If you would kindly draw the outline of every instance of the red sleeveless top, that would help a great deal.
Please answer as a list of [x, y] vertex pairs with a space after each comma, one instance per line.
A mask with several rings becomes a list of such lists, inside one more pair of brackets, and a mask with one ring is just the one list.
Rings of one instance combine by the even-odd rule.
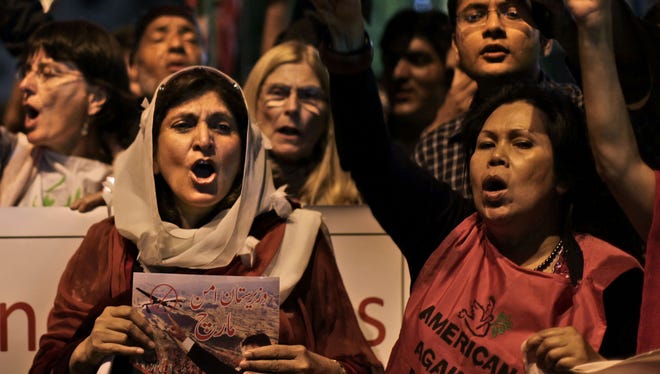
[[573, 325], [597, 351], [600, 346], [606, 326], [602, 295], [604, 290], [613, 280], [626, 271], [639, 266], [635, 259], [607, 243], [589, 235], [577, 235], [576, 239], [584, 253], [584, 273], [582, 281], [574, 288], [565, 276], [529, 270], [518, 266], [499, 253], [487, 239], [481, 220], [474, 213], [453, 230], [427, 260], [413, 288], [407, 305], [399, 338], [392, 351], [387, 369], [388, 373], [524, 373], [521, 350], [522, 343], [535, 332], [552, 327]]
[[647, 239], [645, 265], [645, 275], [639, 326], [637, 352], [642, 353], [660, 348], [660, 241], [660, 171], [655, 171], [656, 187], [652, 225]]

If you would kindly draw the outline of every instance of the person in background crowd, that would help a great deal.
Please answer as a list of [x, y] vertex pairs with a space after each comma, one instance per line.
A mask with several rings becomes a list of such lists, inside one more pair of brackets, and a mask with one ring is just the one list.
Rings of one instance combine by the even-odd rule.
[[[547, 19], [536, 15], [541, 6], [535, 2], [533, 8], [526, 7], [521, 14], [520, 9], [509, 12], [507, 1], [491, 0], [477, 4], [472, 1], [448, 0], [448, 16], [454, 26], [453, 45], [459, 57], [460, 67], [468, 76], [476, 81], [478, 89], [471, 103], [476, 107], [484, 99], [492, 95], [504, 85], [514, 83], [528, 83], [561, 90], [571, 97], [578, 106], [582, 107], [582, 93], [575, 84], [553, 82], [541, 69], [541, 59], [550, 53], [554, 41], [541, 32], [548, 29]], [[465, 197], [470, 198], [470, 185], [464, 149], [465, 143], [462, 136], [463, 126], [463, 116], [459, 117], [422, 135], [415, 151], [415, 161], [439, 179], [448, 183]], [[642, 242], [607, 189], [595, 174], [589, 182], [593, 187], [592, 198], [576, 202], [575, 226], [583, 231], [591, 233], [640, 258]]]
[[[461, 6], [465, 11], [457, 12], [458, 1], [451, 0], [448, 4], [450, 22], [454, 26], [453, 35], [453, 46], [458, 56], [460, 68], [477, 83], [478, 89], [473, 100], [475, 105], [501, 88], [502, 85], [519, 82], [536, 83], [546, 87], [552, 87], [564, 90], [581, 106], [582, 94], [576, 85], [552, 82], [541, 70], [541, 59], [550, 53], [553, 41], [545, 38], [531, 18], [524, 23], [524, 28], [515, 27], [521, 16], [517, 13], [507, 12], [499, 1], [492, 4], [499, 10], [485, 15], [483, 8], [492, 3], [487, 2], [476, 11], [472, 11], [470, 7]], [[421, 136], [415, 150], [415, 160], [437, 178], [450, 184], [453, 189], [469, 198], [469, 179], [466, 174], [466, 162], [463, 150], [464, 144], [461, 138], [463, 115]], [[476, 17], [476, 21], [472, 22], [470, 17]]]
[[[188, 66], [200, 64], [204, 59], [200, 29], [192, 9], [186, 6], [172, 5], [159, 5], [151, 8], [139, 18], [133, 27], [133, 34], [130, 39], [124, 38], [122, 48], [131, 47], [129, 54], [127, 69], [131, 91], [139, 98], [151, 97], [158, 83], [170, 74]], [[79, 204], [74, 204], [74, 208], [82, 212], [88, 211], [98, 206], [106, 204], [101, 191], [81, 199]]]
[[134, 30], [134, 45], [131, 57], [131, 65], [143, 97], [151, 97], [159, 82], [169, 75], [185, 67], [204, 63], [204, 57], [201, 32], [193, 11], [186, 6], [168, 5], [152, 7], [136, 22]]
[[47, 333], [42, 336], [30, 373], [95, 372], [106, 357], [114, 355], [113, 370], [130, 373], [129, 357], [153, 353], [152, 327], [131, 303], [131, 282], [134, 271], [251, 276], [276, 276], [280, 278], [280, 343], [247, 351], [239, 367], [246, 371], [271, 372], [275, 369], [291, 373], [379, 373], [383, 369], [362, 334], [343, 284], [319, 213], [297, 208], [288, 201], [283, 193], [274, 189], [260, 130], [249, 122], [246, 103], [239, 84], [214, 68], [198, 66], [185, 69], [173, 74], [160, 84], [148, 108], [143, 112], [140, 131], [132, 144], [116, 161], [116, 187], [113, 199], [115, 215], [92, 226], [63, 273], [49, 318]]
[[[505, 88], [482, 102], [465, 118], [465, 140], [473, 200], [465, 201], [445, 183], [439, 182], [394, 148], [387, 137], [373, 73], [369, 69], [370, 46], [364, 42], [364, 30], [357, 1], [315, 1], [331, 30], [329, 45], [321, 45], [321, 55], [331, 74], [331, 104], [337, 123], [337, 141], [343, 168], [350, 171], [373, 214], [405, 255], [413, 284], [400, 334], [390, 356], [387, 371], [393, 373], [422, 372], [438, 368], [460, 371], [524, 372], [521, 344], [535, 333], [551, 334], [565, 347], [554, 357], [552, 370], [560, 371], [581, 363], [634, 353], [643, 274], [637, 260], [594, 236], [573, 232], [571, 206], [580, 195], [586, 168], [593, 168], [585, 137], [582, 113], [561, 90], [530, 84]], [[522, 33], [532, 33], [526, 6], [520, 3], [483, 3], [467, 0], [459, 2], [458, 13], [468, 10], [476, 12], [465, 19], [480, 22], [480, 14], [490, 22], [513, 13], [521, 17], [509, 20], [508, 26]]]
[[476, 84], [467, 78], [467, 85], [461, 85], [462, 89], [451, 91], [449, 87], [466, 76], [460, 72], [456, 75], [457, 81], [452, 81], [455, 70], [447, 66], [451, 44], [452, 29], [448, 17], [437, 10], [418, 12], [411, 9], [403, 9], [394, 15], [387, 23], [380, 44], [384, 69], [382, 79], [389, 109], [386, 114], [388, 126], [392, 139], [400, 144], [411, 156], [422, 132], [434, 122], [444, 123], [454, 118], [467, 109], [466, 105], [476, 89]]
[[453, 70], [451, 85], [442, 106], [438, 111], [437, 116], [431, 124], [425, 128], [421, 135], [425, 134], [432, 131], [448, 122], [452, 119], [457, 118], [468, 110], [477, 88], [476, 82], [469, 77], [460, 67], [456, 50], [452, 48], [448, 52], [446, 63], [446, 67]]
[[131, 54], [133, 53], [135, 32], [133, 24], [117, 29], [113, 34], [121, 47], [129, 79], [129, 84], [130, 90], [136, 97], [140, 97], [142, 93], [140, 86], [137, 80], [136, 72], [133, 65], [131, 63]]
[[[24, 56], [28, 38], [37, 28], [47, 22], [52, 21], [52, 16], [48, 13], [44, 13], [43, 9], [39, 1], [33, 0], [8, 0], [0, 2], [0, 38], [6, 50], [13, 56], [20, 59]], [[16, 80], [11, 88], [9, 97], [5, 105], [3, 115], [0, 124], [13, 133], [24, 132], [24, 113], [22, 109], [22, 93], [19, 87], [20, 82]]]
[[315, 205], [335, 205], [356, 204], [361, 201], [356, 188], [348, 173], [340, 169], [334, 137], [334, 123], [329, 109], [328, 98], [329, 86], [327, 72], [321, 61], [315, 48], [299, 41], [289, 41], [273, 47], [260, 58], [247, 78], [245, 90], [251, 117], [271, 143], [270, 154], [276, 186], [287, 185], [286, 192], [304, 204]]
[[30, 36], [26, 52], [26, 60], [22, 67], [20, 87], [25, 115], [25, 133], [14, 134], [2, 129], [0, 144], [2, 175], [0, 183], [0, 206], [70, 206], [86, 195], [101, 190], [101, 183], [110, 172], [110, 164], [115, 154], [132, 141], [138, 114], [134, 99], [128, 91], [128, 80], [118, 44], [113, 37], [97, 25], [84, 21], [47, 22]]

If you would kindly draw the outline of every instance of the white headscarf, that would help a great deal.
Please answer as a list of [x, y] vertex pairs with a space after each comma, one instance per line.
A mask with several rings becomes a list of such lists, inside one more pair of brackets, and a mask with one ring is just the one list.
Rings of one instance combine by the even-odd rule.
[[197, 229], [183, 229], [171, 223], [161, 221], [156, 198], [153, 165], [153, 145], [152, 132], [155, 105], [159, 91], [163, 90], [170, 79], [184, 72], [196, 69], [203, 69], [219, 75], [231, 90], [235, 90], [245, 99], [239, 85], [231, 78], [215, 68], [196, 66], [184, 69], [164, 79], [159, 86], [151, 102], [142, 113], [138, 135], [128, 149], [117, 157], [113, 201], [116, 226], [120, 234], [134, 242], [139, 250], [138, 261], [146, 267], [178, 267], [204, 269], [226, 266], [235, 256], [246, 252], [246, 247], [255, 247], [255, 238], [248, 238], [250, 228], [255, 217], [263, 212], [274, 209], [280, 217], [287, 217], [291, 212], [291, 206], [286, 199], [283, 189], [275, 190], [272, 180], [271, 169], [266, 156], [265, 147], [267, 142], [258, 128], [250, 123], [247, 124], [246, 149], [241, 195], [232, 207], [219, 213], [212, 221]]

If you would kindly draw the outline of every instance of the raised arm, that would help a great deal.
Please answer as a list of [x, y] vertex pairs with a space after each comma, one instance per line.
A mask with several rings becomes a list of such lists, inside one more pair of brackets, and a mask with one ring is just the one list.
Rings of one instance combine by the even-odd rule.
[[[651, 91], [656, 89], [654, 85], [654, 59], [649, 53], [655, 46], [653, 39], [648, 34], [647, 26], [632, 11], [625, 0], [610, 0], [608, 6], [612, 13], [614, 56], [618, 67], [619, 81], [622, 86], [627, 106], [632, 111], [636, 111], [645, 106], [655, 104], [649, 102]], [[580, 84], [581, 76], [579, 69], [579, 47], [576, 32], [576, 24], [568, 9], [564, 6], [565, 0], [532, 0], [534, 11], [535, 19], [545, 35], [559, 41], [567, 56], [568, 67]]]
[[323, 23], [327, 25], [330, 34], [332, 45], [335, 51], [342, 53], [350, 53], [360, 49], [364, 44], [364, 26], [360, 0], [312, 0], [317, 12], [317, 16]]
[[641, 160], [635, 137], [626, 108], [626, 104], [619, 83], [613, 49], [613, 34], [611, 0], [567, 0], [567, 5], [576, 20], [586, 116], [590, 140], [598, 172], [608, 185], [613, 194], [640, 235], [646, 239], [651, 224], [655, 191], [655, 178], [653, 170]]
[[392, 238], [407, 259], [413, 280], [427, 257], [447, 234], [471, 211], [471, 204], [467, 203], [444, 183], [439, 182], [416, 164], [390, 141], [385, 122], [374, 76], [370, 68], [372, 48], [366, 42], [359, 0], [314, 0], [318, 18], [327, 25], [330, 32], [330, 43], [322, 43], [320, 50], [322, 58], [330, 73], [330, 100], [334, 119], [336, 141], [342, 167], [350, 172], [357, 186], [379, 223]]

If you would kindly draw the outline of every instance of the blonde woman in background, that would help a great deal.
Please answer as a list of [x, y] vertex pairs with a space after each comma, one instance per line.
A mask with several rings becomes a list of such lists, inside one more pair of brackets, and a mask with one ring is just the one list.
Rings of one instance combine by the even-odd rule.
[[271, 143], [272, 147], [269, 152], [276, 186], [287, 185], [286, 192], [303, 205], [336, 205], [359, 204], [361, 200], [350, 174], [341, 170], [334, 137], [334, 126], [328, 100], [329, 84], [328, 74], [314, 47], [297, 41], [289, 41], [273, 47], [260, 58], [249, 75], [244, 87], [251, 119], [259, 126]]

